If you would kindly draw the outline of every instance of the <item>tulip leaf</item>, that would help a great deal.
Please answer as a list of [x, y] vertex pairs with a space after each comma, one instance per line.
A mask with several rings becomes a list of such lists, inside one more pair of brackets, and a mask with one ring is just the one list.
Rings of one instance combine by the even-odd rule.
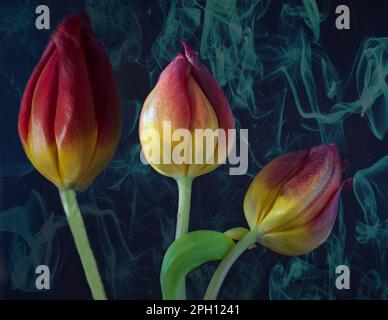
[[234, 241], [229, 237], [223, 233], [209, 230], [199, 230], [191, 232], [185, 234], [171, 244], [166, 253], [163, 260], [160, 277], [163, 299], [167, 300], [174, 299], [183, 299], [186, 297], [181, 297], [181, 287], [185, 280], [186, 275], [206, 262], [220, 260], [227, 254], [234, 245]]
[[[225, 235], [236, 241], [239, 241], [246, 235], [250, 232], [247, 228], [241, 227], [234, 227], [236, 228], [232, 228], [224, 232]], [[253, 244], [249, 246], [248, 249], [253, 249], [257, 247], [255, 246], [257, 245]]]
[[230, 229], [224, 232], [224, 234], [228, 236], [232, 239], [238, 241], [242, 239], [245, 235], [249, 233], [249, 230], [246, 228], [240, 227], [236, 227], [231, 229]]

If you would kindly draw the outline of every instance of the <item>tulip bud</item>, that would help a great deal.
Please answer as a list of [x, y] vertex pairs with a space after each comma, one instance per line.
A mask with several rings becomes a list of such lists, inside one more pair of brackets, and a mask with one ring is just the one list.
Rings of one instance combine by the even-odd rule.
[[[212, 76], [204, 65], [199, 62], [197, 53], [184, 44], [184, 53], [179, 53], [173, 61], [162, 72], [156, 85], [144, 102], [139, 123], [139, 132], [144, 154], [151, 166], [160, 173], [175, 178], [193, 178], [206, 173], [214, 169], [225, 160], [232, 146], [226, 134], [223, 148], [219, 138], [215, 137], [215, 143], [210, 145], [209, 140], [199, 135], [198, 131], [209, 129], [214, 132], [218, 129], [222, 129], [226, 133], [228, 129], [234, 129], [234, 119], [230, 107], [222, 90], [217, 82]], [[179, 144], [183, 150], [190, 150], [191, 154], [185, 161], [180, 162], [176, 161], [172, 152]], [[190, 136], [187, 140], [174, 139], [174, 133], [178, 129], [185, 129]], [[147, 132], [155, 132], [158, 137], [150, 140]], [[166, 137], [166, 123], [172, 133], [172, 137]], [[167, 162], [165, 156], [168, 152]], [[195, 159], [201, 159], [198, 163]]]
[[112, 68], [109, 59], [96, 39], [87, 14], [83, 12], [66, 18], [57, 28], [53, 34], [43, 55], [33, 72], [28, 82], [23, 96], [19, 118], [19, 132], [24, 149], [28, 157], [40, 173], [61, 189], [71, 188], [75, 190], [82, 190], [86, 188], [112, 157], [117, 145], [121, 129], [121, 114], [119, 97]]
[[289, 153], [275, 159], [262, 168], [248, 189], [244, 201], [244, 212], [250, 228], [257, 231], [258, 242], [276, 252], [286, 255], [301, 255], [313, 250], [320, 245], [328, 238], [335, 221], [338, 207], [339, 195], [343, 185], [341, 181], [341, 173], [342, 167], [340, 157], [334, 144], [317, 146], [307, 150], [303, 150]]

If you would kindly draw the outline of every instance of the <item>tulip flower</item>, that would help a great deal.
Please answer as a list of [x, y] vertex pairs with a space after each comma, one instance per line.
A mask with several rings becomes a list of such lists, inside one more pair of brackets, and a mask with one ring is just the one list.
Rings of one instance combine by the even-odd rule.
[[19, 120], [19, 130], [21, 139], [25, 152], [38, 171], [58, 187], [64, 189], [69, 188], [80, 191], [89, 186], [96, 176], [111, 159], [115, 150], [119, 139], [121, 124], [120, 104], [113, 71], [108, 58], [100, 45], [96, 40], [86, 13], [81, 13], [66, 18], [55, 30], [41, 59], [35, 68], [28, 82], [23, 96]]
[[[161, 74], [156, 85], [147, 97], [143, 105], [139, 121], [139, 133], [143, 152], [148, 162], [159, 173], [173, 178], [177, 181], [179, 197], [176, 232], [176, 239], [188, 232], [189, 224], [192, 179], [213, 170], [225, 161], [233, 146], [226, 133], [230, 129], [234, 129], [234, 119], [229, 105], [221, 88], [205, 66], [199, 61], [197, 53], [184, 43], [184, 53], [179, 53]], [[185, 285], [183, 280], [180, 298], [185, 299]], [[212, 135], [210, 141], [204, 133], [210, 131]], [[180, 157], [183, 150], [184, 156]]]
[[[147, 160], [155, 170], [162, 174], [176, 179], [185, 178], [194, 178], [213, 170], [219, 166], [218, 152], [221, 151], [223, 158], [229, 153], [227, 149], [218, 150], [216, 143], [205, 158], [199, 157], [202, 161], [214, 156], [212, 163], [196, 163], [194, 158], [192, 163], [177, 163], [173, 157], [168, 157], [168, 161], [155, 157], [155, 151], [161, 150], [159, 156], [167, 150], [173, 149], [179, 143], [174, 141], [163, 132], [163, 123], [169, 123], [172, 132], [178, 129], [187, 129], [192, 138], [187, 141], [187, 147], [192, 146], [192, 158], [199, 154], [204, 154], [209, 141], [204, 141], [205, 146], [194, 131], [210, 129], [214, 131], [220, 129], [226, 131], [234, 128], [234, 121], [232, 113], [223, 91], [204, 65], [199, 62], [198, 54], [190, 49], [188, 45], [184, 43], [184, 53], [179, 53], [173, 61], [162, 72], [156, 85], [145, 100], [142, 110], [139, 123], [139, 133], [143, 148], [153, 152], [152, 157], [149, 152], [145, 153]], [[149, 142], [145, 131], [157, 133], [160, 139], [153, 139]]]
[[342, 162], [334, 144], [316, 146], [310, 149], [297, 151], [286, 154], [275, 159], [262, 168], [249, 187], [244, 200], [244, 211], [250, 230], [236, 245], [221, 262], [211, 281], [204, 299], [215, 299], [227, 272], [238, 257], [253, 244], [258, 243], [280, 254], [294, 256], [306, 254], [324, 243], [330, 234], [336, 219], [340, 192], [351, 180], [341, 182]]
[[19, 117], [19, 132], [23, 147], [28, 157], [37, 170], [59, 188], [61, 197], [76, 244], [94, 297], [101, 298], [105, 296], [94, 258], [91, 251], [77, 203], [75, 191], [81, 191], [88, 187], [97, 175], [112, 158], [118, 142], [121, 129], [121, 114], [119, 97], [114, 75], [109, 59], [95, 37], [88, 16], [84, 11], [66, 18], [55, 30], [39, 62], [33, 71], [23, 95]]
[[[219, 130], [224, 132], [234, 128], [234, 119], [230, 107], [222, 90], [217, 82], [198, 58], [198, 54], [190, 48], [187, 44], [183, 44], [185, 53], [179, 53], [161, 74], [157, 83], [146, 99], [142, 108], [139, 123], [139, 133], [144, 155], [150, 164], [157, 172], [175, 179], [178, 184], [180, 197], [176, 238], [187, 231], [189, 218], [191, 181], [196, 177], [212, 171], [224, 161], [233, 146], [225, 135], [222, 146], [219, 137], [215, 136], [213, 143], [198, 134], [199, 130]], [[166, 127], [173, 133], [183, 129], [190, 137], [183, 141], [176, 141], [170, 136], [166, 137]], [[172, 150], [180, 144], [183, 150], [189, 153], [189, 161], [180, 161], [175, 158]], [[157, 139], [149, 136], [150, 132], [157, 136]]]

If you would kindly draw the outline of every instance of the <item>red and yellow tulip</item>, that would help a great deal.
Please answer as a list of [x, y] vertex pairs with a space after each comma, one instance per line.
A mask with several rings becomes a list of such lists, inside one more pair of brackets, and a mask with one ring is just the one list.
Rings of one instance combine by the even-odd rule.
[[27, 84], [23, 97], [19, 119], [19, 132], [24, 149], [29, 159], [40, 173], [61, 189], [84, 190], [112, 157], [117, 145], [121, 129], [121, 114], [119, 97], [113, 72], [109, 59], [96, 39], [86, 13], [80, 13], [68, 17], [59, 25], [53, 34], [43, 55], [34, 70]]
[[214, 274], [207, 289], [204, 299], [215, 299], [228, 272], [233, 264], [245, 250], [258, 243], [280, 254], [294, 256], [306, 254], [319, 246], [327, 239], [330, 234], [336, 219], [340, 192], [343, 186], [349, 184], [351, 179], [341, 183], [342, 163], [335, 144], [315, 146], [309, 149], [288, 153], [273, 160], [261, 169], [247, 190], [244, 200], [244, 212], [251, 231], [237, 228], [225, 232], [229, 236], [239, 240], [221, 261]]
[[[162, 72], [156, 85], [145, 100], [140, 117], [139, 126], [140, 139], [143, 147], [148, 144], [148, 149], [154, 150], [160, 150], [160, 154], [174, 148], [179, 142], [163, 139], [163, 123], [168, 121], [171, 125], [171, 131], [178, 129], [188, 129], [191, 134], [190, 146], [194, 159], [196, 154], [201, 153], [208, 147], [205, 142], [199, 143], [195, 130], [200, 129], [222, 130], [234, 129], [234, 119], [230, 107], [220, 86], [207, 69], [198, 59], [198, 54], [190, 49], [188, 45], [184, 44], [184, 53], [179, 53], [173, 61]], [[176, 178], [194, 178], [215, 169], [221, 163], [220, 158], [225, 159], [230, 149], [219, 151], [215, 142], [215, 148], [205, 157], [212, 157], [213, 163], [182, 163], [178, 164], [173, 162], [166, 163], [162, 161], [156, 163], [149, 154], [145, 153], [147, 160], [155, 170], [164, 175]], [[150, 142], [143, 134], [147, 129], [155, 130], [162, 139], [154, 139]]]
[[256, 231], [258, 242], [276, 252], [286, 255], [301, 255], [313, 250], [324, 242], [328, 237], [334, 224], [337, 214], [339, 195], [342, 188], [341, 177], [342, 166], [340, 157], [334, 144], [317, 146], [310, 149], [292, 152], [279, 157], [268, 163], [257, 175], [247, 191], [244, 201], [244, 212], [250, 228]]

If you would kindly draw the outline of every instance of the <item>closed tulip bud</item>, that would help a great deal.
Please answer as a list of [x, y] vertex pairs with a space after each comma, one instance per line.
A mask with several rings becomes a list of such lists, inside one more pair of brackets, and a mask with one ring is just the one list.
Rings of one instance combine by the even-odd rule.
[[254, 244], [258, 243], [280, 254], [292, 256], [306, 254], [319, 246], [327, 239], [330, 234], [336, 219], [340, 192], [344, 186], [350, 184], [351, 179], [341, 182], [341, 175], [343, 164], [334, 144], [316, 146], [310, 149], [288, 153], [273, 160], [261, 169], [249, 187], [244, 200], [244, 212], [251, 231], [246, 231], [242, 228], [235, 228], [225, 233], [231, 237], [239, 240], [223, 259], [214, 273], [207, 290], [204, 299], [216, 299], [219, 291], [227, 273], [240, 255]]
[[66, 18], [55, 30], [43, 55], [33, 72], [28, 82], [23, 96], [19, 120], [19, 132], [24, 149], [28, 157], [40, 173], [61, 189], [84, 190], [112, 157], [118, 143], [121, 127], [121, 114], [119, 97], [112, 68], [109, 59], [96, 39], [87, 14], [83, 12]]
[[244, 201], [244, 212], [251, 230], [256, 230], [258, 242], [276, 252], [286, 255], [301, 255], [309, 252], [321, 245], [328, 237], [336, 220], [340, 192], [342, 188], [341, 177], [342, 166], [340, 157], [334, 144], [317, 146], [307, 150], [303, 150], [289, 153], [275, 159], [266, 165], [257, 175], [247, 191]]
[[[209, 129], [213, 132], [220, 128], [224, 132], [234, 128], [234, 119], [230, 107], [222, 90], [217, 82], [212, 76], [204, 65], [199, 62], [197, 53], [184, 44], [184, 53], [179, 53], [173, 61], [162, 72], [156, 85], [145, 100], [140, 117], [139, 126], [139, 132], [144, 154], [151, 166], [160, 173], [177, 179], [182, 178], [193, 178], [206, 173], [214, 169], [225, 160], [233, 144], [228, 144], [227, 134], [221, 146], [220, 139], [215, 136], [214, 142], [205, 138], [197, 132]], [[176, 161], [173, 151], [179, 144], [186, 157], [181, 161]], [[173, 139], [177, 129], [185, 129], [190, 136], [186, 139]], [[173, 136], [167, 136], [165, 131], [168, 125]], [[156, 134], [158, 138], [148, 136], [150, 132]], [[191, 151], [189, 156], [186, 152]]]

